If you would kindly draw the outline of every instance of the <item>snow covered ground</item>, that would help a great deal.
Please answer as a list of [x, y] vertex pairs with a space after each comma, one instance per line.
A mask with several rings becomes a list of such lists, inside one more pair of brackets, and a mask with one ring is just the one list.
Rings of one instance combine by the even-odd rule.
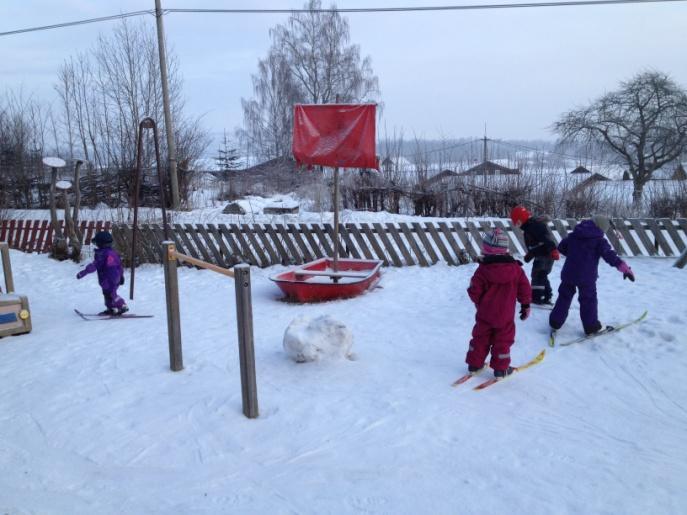
[[[629, 284], [616, 270], [601, 264], [599, 287], [601, 321], [622, 322], [649, 310], [648, 320], [622, 332], [579, 345], [548, 349], [544, 363], [479, 393], [471, 389], [477, 380], [454, 389], [449, 384], [465, 371], [464, 358], [475, 312], [465, 292], [475, 266], [384, 269], [381, 287], [358, 298], [313, 305], [284, 304], [268, 277], [282, 268], [252, 269], [257, 379], [260, 417], [251, 421], [242, 415], [233, 280], [207, 271], [180, 269], [184, 370], [175, 374], [169, 370], [163, 276], [160, 266], [146, 265], [137, 270], [133, 312], [156, 315], [150, 319], [85, 322], [72, 313], [74, 306], [90, 313], [101, 309], [101, 295], [93, 275], [76, 282], [77, 264], [11, 251], [16, 289], [30, 297], [34, 329], [31, 334], [0, 339], [0, 514], [300, 513], [468, 514], [487, 513], [564, 514], [609, 514], [684, 513], [687, 505], [687, 349], [685, 297], [687, 272], [671, 267], [672, 259], [630, 258], [638, 282]], [[298, 364], [288, 358], [281, 343], [287, 325], [301, 314], [334, 316], [354, 332], [354, 358]], [[526, 322], [517, 321], [518, 335], [512, 352], [515, 364], [527, 361], [547, 345], [547, 311], [537, 309]], [[576, 310], [558, 336], [562, 340], [582, 333]], [[558, 283], [559, 264], [551, 277]]]

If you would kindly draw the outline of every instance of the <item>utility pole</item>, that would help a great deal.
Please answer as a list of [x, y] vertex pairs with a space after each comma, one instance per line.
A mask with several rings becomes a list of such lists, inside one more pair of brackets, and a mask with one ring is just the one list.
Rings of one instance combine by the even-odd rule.
[[487, 160], [488, 155], [487, 152], [487, 141], [486, 126], [486, 122], [485, 125], [485, 129], [483, 141], [483, 162], [486, 162]]
[[172, 209], [179, 209], [180, 204], [178, 178], [177, 173], [177, 166], [176, 149], [174, 137], [174, 129], [169, 98], [166, 55], [164, 39], [163, 16], [161, 5], [161, 0], [155, 0], [155, 11], [157, 30], [160, 69], [163, 98], [164, 115], [168, 154], [168, 160], [172, 202]]

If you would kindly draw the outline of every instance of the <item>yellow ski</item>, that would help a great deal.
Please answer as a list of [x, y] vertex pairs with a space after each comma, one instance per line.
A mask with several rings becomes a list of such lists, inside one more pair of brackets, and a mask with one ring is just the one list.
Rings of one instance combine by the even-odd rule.
[[545, 356], [545, 348], [534, 358], [530, 361], [525, 364], [514, 368], [513, 373], [509, 375], [502, 378], [492, 378], [474, 387], [474, 390], [481, 390], [486, 388], [498, 382], [500, 382], [511, 377], [516, 373], [538, 364], [542, 362]]

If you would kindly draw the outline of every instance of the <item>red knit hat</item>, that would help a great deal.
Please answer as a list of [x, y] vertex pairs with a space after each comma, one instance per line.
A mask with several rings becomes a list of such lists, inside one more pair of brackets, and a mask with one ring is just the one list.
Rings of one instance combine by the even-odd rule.
[[510, 215], [511, 221], [515, 224], [518, 222], [524, 223], [531, 217], [531, 213], [523, 206], [515, 206], [511, 211]]

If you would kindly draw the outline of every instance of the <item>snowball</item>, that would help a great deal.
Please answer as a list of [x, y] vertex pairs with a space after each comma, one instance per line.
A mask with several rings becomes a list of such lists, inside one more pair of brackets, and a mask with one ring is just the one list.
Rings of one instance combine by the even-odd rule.
[[284, 335], [283, 346], [288, 356], [298, 362], [313, 361], [326, 358], [350, 358], [353, 336], [350, 330], [342, 323], [328, 315], [313, 318], [303, 315], [293, 320], [287, 328]]

